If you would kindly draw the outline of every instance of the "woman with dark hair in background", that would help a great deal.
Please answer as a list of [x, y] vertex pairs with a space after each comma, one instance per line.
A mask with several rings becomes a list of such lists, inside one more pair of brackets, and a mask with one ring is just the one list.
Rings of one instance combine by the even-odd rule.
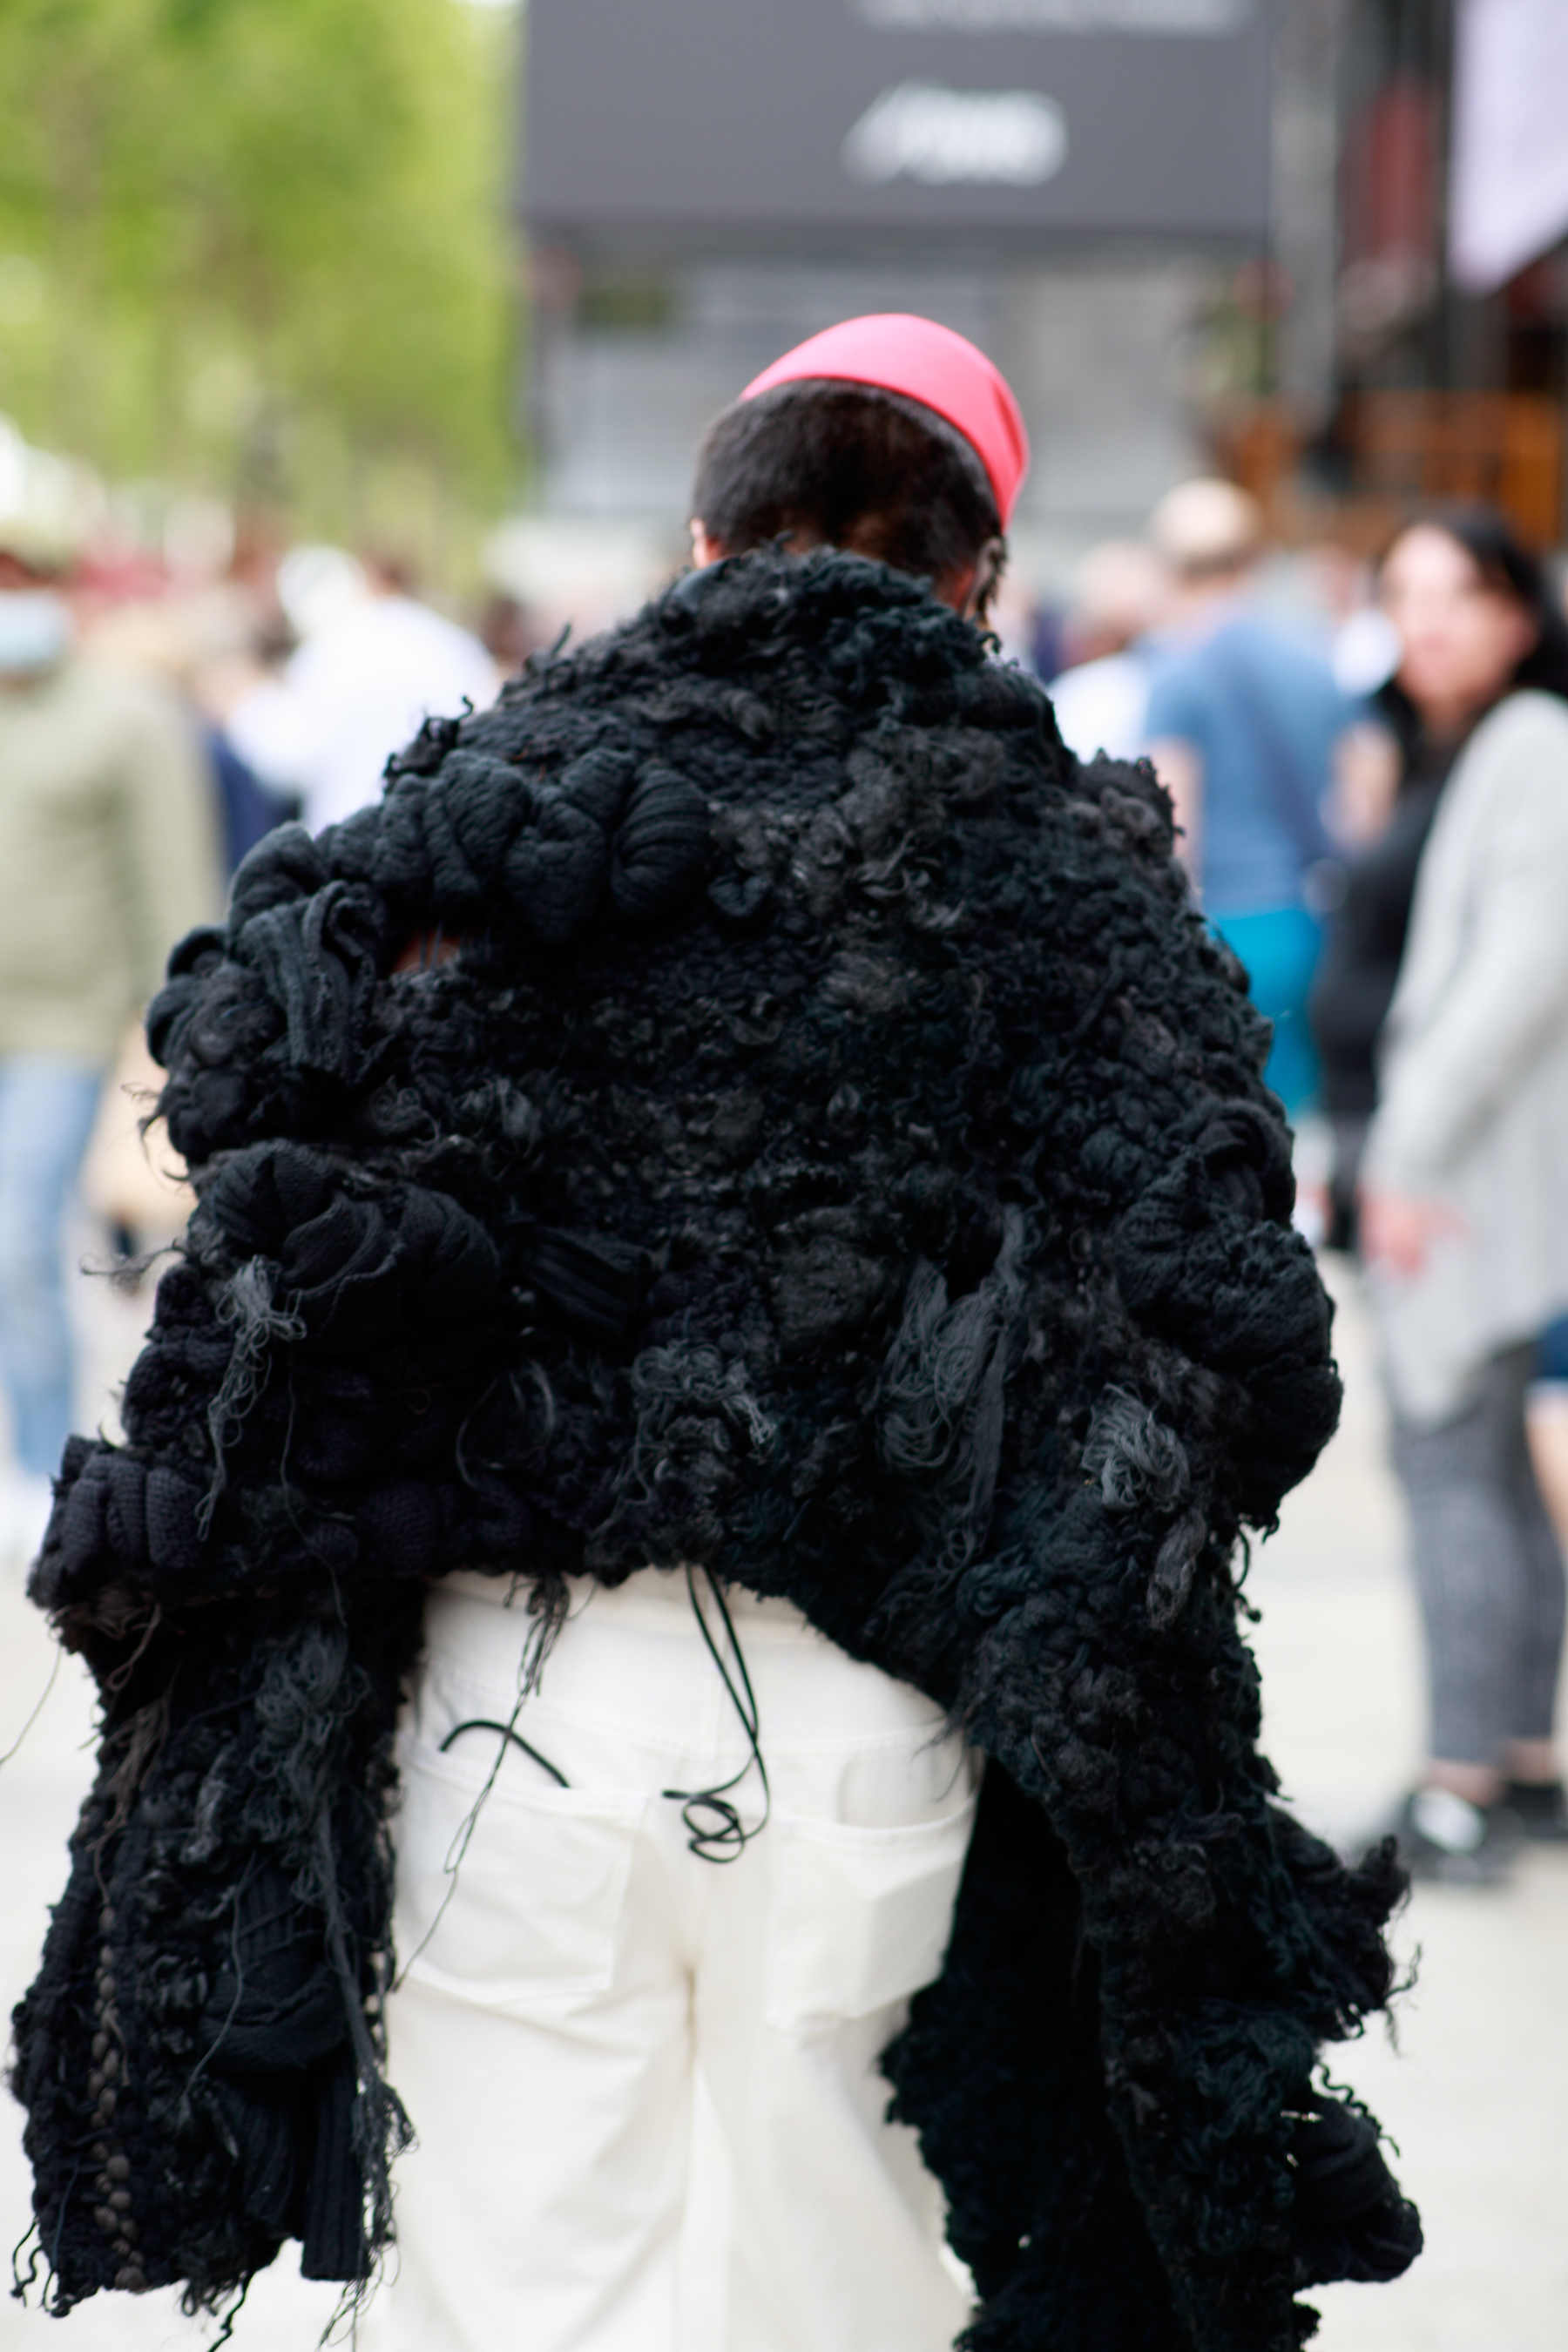
[[[1369, 699], [1369, 716], [1381, 725], [1389, 758], [1365, 757], [1340, 782], [1341, 807], [1336, 831], [1360, 845], [1346, 860], [1345, 891], [1323, 949], [1310, 1001], [1310, 1024], [1320, 1061], [1321, 1106], [1334, 1130], [1334, 1161], [1330, 1201], [1331, 1245], [1354, 1248], [1356, 1242], [1356, 1191], [1367, 1132], [1378, 1098], [1376, 1048], [1397, 983], [1419, 864], [1450, 770], [1479, 714], [1465, 691], [1457, 732], [1447, 718], [1449, 655], [1440, 647], [1434, 656], [1437, 699], [1434, 702], [1418, 646]], [[1518, 546], [1502, 518], [1484, 507], [1440, 509], [1415, 529], [1437, 532], [1468, 552], [1477, 566], [1508, 580], [1520, 598], [1539, 613], [1541, 635], [1519, 666], [1510, 684], [1568, 693], [1568, 628], [1552, 603], [1535, 560]], [[1388, 551], [1389, 560], [1411, 534], [1405, 530]], [[1375, 755], [1377, 744], [1357, 747]]]
[[1394, 1463], [1408, 1501], [1431, 1681], [1430, 1760], [1400, 1817], [1404, 1857], [1420, 1873], [1469, 1880], [1497, 1875], [1521, 1832], [1564, 1834], [1563, 1797], [1550, 1740], [1563, 1627], [1563, 1561], [1531, 1470], [1523, 1411], [1538, 1332], [1568, 1301], [1568, 1227], [1560, 1193], [1568, 1145], [1568, 635], [1535, 562], [1494, 514], [1460, 509], [1415, 521], [1397, 537], [1381, 566], [1382, 599], [1402, 638], [1402, 662], [1383, 699], [1404, 749], [1402, 786], [1388, 829], [1352, 875], [1339, 940], [1317, 994], [1317, 1021], [1342, 1092], [1359, 1055], [1368, 1109], [1373, 1042], [1379, 1041], [1378, 1105], [1366, 1135], [1359, 1215], [1394, 1414]]

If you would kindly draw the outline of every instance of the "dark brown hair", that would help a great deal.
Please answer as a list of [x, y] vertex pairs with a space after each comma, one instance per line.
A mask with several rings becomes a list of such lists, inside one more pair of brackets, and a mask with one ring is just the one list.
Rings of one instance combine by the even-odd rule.
[[1415, 529], [1441, 531], [1464, 551], [1487, 586], [1520, 604], [1537, 624], [1540, 635], [1513, 674], [1510, 688], [1531, 687], [1568, 698], [1568, 622], [1542, 561], [1522, 543], [1500, 511], [1487, 505], [1454, 503], [1422, 509], [1408, 518], [1390, 541], [1379, 562], [1380, 573], [1394, 548]]
[[[699, 456], [691, 512], [727, 553], [742, 553], [782, 537], [798, 547], [829, 545], [858, 552], [942, 586], [977, 566], [988, 541], [1003, 540], [996, 503], [979, 457], [968, 442], [933, 411], [903, 395], [860, 384], [817, 379], [786, 383], [724, 410], [709, 430]], [[1000, 561], [984, 593], [988, 595], [1000, 575]]]
[[[1377, 563], [1380, 576], [1394, 551], [1414, 529], [1440, 530], [1468, 555], [1486, 585], [1516, 602], [1538, 622], [1541, 635], [1517, 667], [1505, 692], [1529, 687], [1568, 699], [1568, 626], [1544, 568], [1496, 509], [1481, 504], [1449, 503], [1420, 509], [1409, 516], [1387, 542]], [[1426, 739], [1419, 713], [1394, 675], [1377, 688], [1371, 700], [1397, 741], [1401, 763], [1401, 789], [1422, 774], [1446, 772], [1454, 746], [1434, 748]]]

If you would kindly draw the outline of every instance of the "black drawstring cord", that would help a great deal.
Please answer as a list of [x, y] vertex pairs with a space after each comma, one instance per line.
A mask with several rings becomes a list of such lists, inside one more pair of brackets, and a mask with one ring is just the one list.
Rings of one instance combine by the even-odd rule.
[[[771, 1789], [759, 1742], [760, 1715], [745, 1661], [721, 1586], [710, 1570], [704, 1570], [738, 1671], [739, 1688], [715, 1640], [699, 1600], [693, 1568], [686, 1568], [689, 1594], [700, 1630], [745, 1734], [751, 1753], [738, 1771], [722, 1784], [694, 1791], [666, 1788], [663, 1798], [681, 1804], [689, 1851], [699, 1858], [717, 1864], [731, 1863], [766, 1825], [771, 1814]], [[520, 1748], [565, 1790], [571, 1786], [564, 1774], [511, 1725], [491, 1718], [468, 1718], [453, 1727], [438, 1745], [444, 1754], [457, 1738], [471, 1730], [487, 1730]], [[763, 1790], [763, 1811], [756, 1827], [748, 1831], [729, 1794], [747, 1777], [754, 1763]]]
[[439, 1743], [439, 1752], [445, 1753], [457, 1738], [474, 1729], [483, 1729], [500, 1734], [503, 1740], [515, 1745], [541, 1767], [563, 1789], [569, 1789], [570, 1784], [563, 1773], [518, 1732], [513, 1727], [495, 1719], [473, 1718], [458, 1723]]
[[[771, 1790], [759, 1741], [759, 1712], [743, 1656], [721, 1590], [710, 1570], [704, 1570], [738, 1668], [742, 1690], [738, 1690], [712, 1634], [698, 1598], [694, 1569], [688, 1562], [686, 1571], [689, 1598], [698, 1624], [746, 1736], [752, 1754], [731, 1778], [710, 1789], [694, 1791], [668, 1789], [662, 1791], [664, 1798], [680, 1803], [690, 1853], [715, 1864], [731, 1863], [766, 1825], [771, 1812]], [[745, 1779], [754, 1763], [761, 1779], [764, 1801], [762, 1817], [755, 1828], [748, 1832], [728, 1793]], [[703, 1815], [710, 1816], [718, 1826], [704, 1827]]]

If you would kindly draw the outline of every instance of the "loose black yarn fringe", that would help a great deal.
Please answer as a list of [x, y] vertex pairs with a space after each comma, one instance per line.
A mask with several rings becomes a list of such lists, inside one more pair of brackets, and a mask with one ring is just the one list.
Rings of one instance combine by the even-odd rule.
[[[1401, 1887], [1387, 1852], [1351, 1874], [1276, 1806], [1230, 1569], [1244, 1523], [1265, 1527], [1331, 1433], [1339, 1406], [1327, 1302], [1291, 1216], [1288, 1137], [1260, 1075], [1268, 1041], [1229, 957], [1187, 905], [1165, 799], [1148, 769], [1068, 757], [1043, 695], [918, 585], [852, 557], [766, 552], [684, 580], [614, 635], [535, 667], [482, 717], [433, 723], [391, 769], [384, 802], [315, 840], [289, 827], [246, 861], [226, 927], [185, 940], [149, 1019], [169, 1126], [200, 1201], [126, 1393], [123, 1447], [72, 1440], [34, 1589], [103, 1692], [102, 1757], [37, 1983], [17, 2011], [16, 2067], [56, 2309], [106, 2287], [183, 2282], [192, 2305], [216, 2306], [296, 2235], [308, 2273], [363, 2284], [389, 2238], [388, 2168], [408, 2126], [383, 2073], [378, 2010], [389, 1975], [393, 1724], [419, 1644], [423, 1580], [462, 1566], [525, 1578], [548, 1619], [569, 1575], [682, 1563], [797, 1603], [835, 1642], [930, 1693], [991, 1759], [947, 1965], [887, 2060], [900, 2113], [919, 2129], [984, 2297], [975, 2352], [1294, 2352], [1314, 2324], [1294, 2292], [1316, 2277], [1394, 2274], [1419, 2242], [1366, 2123], [1312, 2087], [1318, 2053], [1388, 1999], [1384, 1926]], [[462, 943], [448, 965], [395, 971], [410, 940], [437, 928]]]

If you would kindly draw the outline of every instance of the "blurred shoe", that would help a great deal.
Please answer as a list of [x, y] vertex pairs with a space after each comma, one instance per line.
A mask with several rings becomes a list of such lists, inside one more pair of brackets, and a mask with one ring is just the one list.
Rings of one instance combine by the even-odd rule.
[[1543, 1843], [1568, 1842], [1568, 1801], [1561, 1780], [1542, 1783], [1510, 1780], [1506, 1785], [1502, 1802], [1519, 1818], [1526, 1840]]
[[1519, 1816], [1506, 1801], [1481, 1808], [1445, 1787], [1426, 1787], [1412, 1792], [1405, 1801], [1393, 1825], [1401, 1863], [1417, 1881], [1474, 1885], [1496, 1884], [1506, 1876], [1526, 1834]]

